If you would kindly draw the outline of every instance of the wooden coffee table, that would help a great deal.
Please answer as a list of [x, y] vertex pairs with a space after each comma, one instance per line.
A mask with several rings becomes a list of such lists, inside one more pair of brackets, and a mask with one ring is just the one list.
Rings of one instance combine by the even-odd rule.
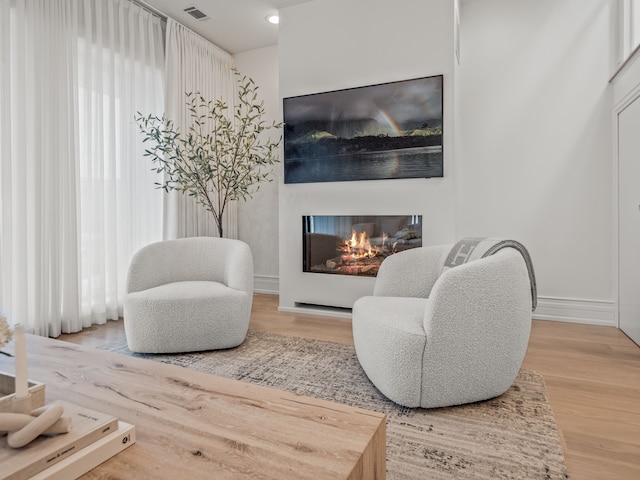
[[[137, 443], [91, 471], [81, 478], [190, 479], [220, 479], [243, 478], [280, 479], [386, 479], [386, 427], [384, 414], [378, 413], [206, 374], [176, 366], [93, 349], [47, 338], [27, 335], [29, 378], [46, 384], [46, 401], [64, 400], [108, 413], [136, 426]], [[0, 354], [0, 370], [14, 372], [13, 359]]]

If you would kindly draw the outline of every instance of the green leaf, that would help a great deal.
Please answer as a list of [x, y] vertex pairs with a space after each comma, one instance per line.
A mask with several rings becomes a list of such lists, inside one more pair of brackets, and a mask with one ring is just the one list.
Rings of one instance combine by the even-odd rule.
[[283, 124], [273, 121], [268, 124], [263, 118], [265, 114], [264, 101], [258, 101], [258, 87], [253, 80], [233, 69], [236, 80], [236, 101], [232, 112], [222, 99], [207, 99], [198, 92], [185, 92], [185, 112], [189, 118], [183, 127], [187, 133], [182, 133], [172, 120], [152, 115], [144, 116], [138, 111], [134, 118], [143, 137], [143, 143], [150, 142], [152, 146], [144, 151], [143, 155], [151, 158], [156, 173], [164, 172], [168, 179], [155, 185], [166, 192], [177, 190], [192, 198], [212, 214], [222, 235], [221, 219], [229, 201], [250, 198], [260, 188], [260, 183], [273, 181], [273, 170], [261, 171], [266, 166], [272, 166], [280, 160], [274, 155], [282, 141], [282, 135], [275, 141], [270, 137], [263, 141], [265, 130], [282, 130]]

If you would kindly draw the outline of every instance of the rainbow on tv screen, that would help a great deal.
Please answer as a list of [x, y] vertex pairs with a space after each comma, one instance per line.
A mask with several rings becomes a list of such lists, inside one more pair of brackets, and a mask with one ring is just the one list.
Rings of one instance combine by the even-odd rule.
[[284, 163], [285, 183], [298, 183], [443, 177], [443, 76], [439, 75], [355, 88], [284, 98], [283, 103], [284, 135]]

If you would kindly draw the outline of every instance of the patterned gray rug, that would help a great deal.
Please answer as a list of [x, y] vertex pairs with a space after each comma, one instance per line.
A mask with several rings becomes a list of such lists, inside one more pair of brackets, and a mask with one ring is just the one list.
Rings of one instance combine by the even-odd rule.
[[522, 370], [510, 390], [498, 398], [464, 406], [426, 410], [400, 407], [384, 398], [369, 381], [360, 366], [352, 346], [295, 337], [255, 332], [250, 332], [242, 346], [230, 350], [166, 355], [133, 354], [123, 342], [104, 345], [102, 349], [136, 356], [252, 383], [385, 413], [387, 417], [387, 476], [389, 480], [406, 479], [566, 479], [568, 476], [557, 428], [542, 376], [534, 372]]

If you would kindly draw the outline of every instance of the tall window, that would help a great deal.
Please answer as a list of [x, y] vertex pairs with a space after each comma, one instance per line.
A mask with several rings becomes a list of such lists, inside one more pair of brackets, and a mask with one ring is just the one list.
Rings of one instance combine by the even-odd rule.
[[164, 49], [161, 20], [126, 0], [2, 0], [0, 8], [0, 314], [26, 325], [29, 331], [42, 335], [56, 336], [63, 332], [71, 332], [120, 316], [128, 261], [139, 247], [162, 237], [162, 193], [154, 188], [155, 174], [142, 156], [143, 148], [133, 117], [137, 111], [162, 114]]
[[78, 53], [78, 161], [81, 245], [80, 262], [83, 324], [90, 324], [121, 316], [127, 269], [132, 255], [142, 246], [162, 239], [162, 191], [153, 186], [162, 180], [159, 174], [151, 170], [151, 164], [143, 155], [142, 138], [134, 122], [135, 112], [162, 114], [163, 110], [163, 75], [164, 55], [162, 29], [159, 19], [124, 0], [96, 1], [91, 13], [95, 20], [84, 22], [81, 26], [77, 43]]

